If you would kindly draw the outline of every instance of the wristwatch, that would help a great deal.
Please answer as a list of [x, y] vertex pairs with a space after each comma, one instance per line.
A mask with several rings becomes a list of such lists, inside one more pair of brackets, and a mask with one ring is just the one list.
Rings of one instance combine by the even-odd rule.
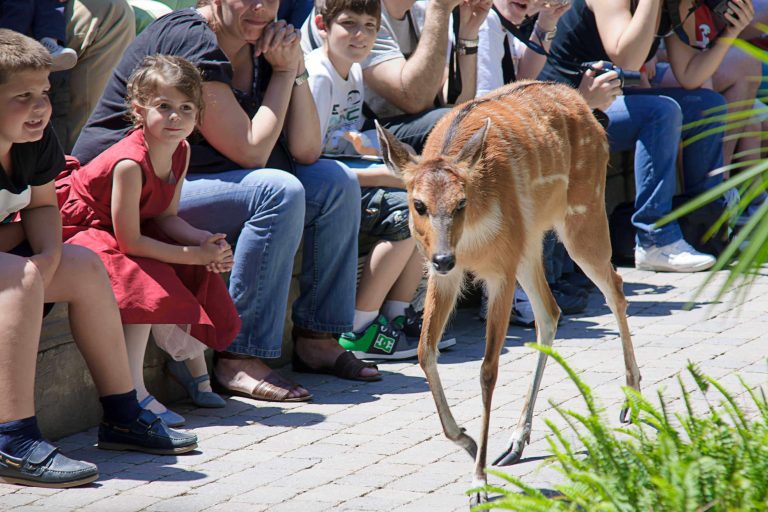
[[305, 69], [300, 75], [296, 76], [296, 77], [294, 81], [294, 86], [300, 86], [306, 82], [307, 82], [309, 75], [308, 71]]
[[545, 31], [541, 29], [537, 24], [534, 28], [534, 32], [538, 38], [541, 42], [553, 40], [556, 36], [557, 32], [557, 27], [555, 27], [550, 31]]
[[470, 55], [478, 53], [479, 39], [467, 39], [457, 38], [456, 51], [458, 55]]

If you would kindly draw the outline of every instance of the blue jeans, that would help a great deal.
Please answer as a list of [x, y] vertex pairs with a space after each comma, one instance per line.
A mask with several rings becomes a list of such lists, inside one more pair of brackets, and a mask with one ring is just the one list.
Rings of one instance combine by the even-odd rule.
[[179, 215], [195, 227], [215, 233], [225, 233], [229, 242], [235, 244], [234, 265], [230, 275], [229, 290], [242, 321], [242, 331], [226, 351], [265, 358], [277, 358], [280, 353], [287, 301], [295, 255], [303, 235], [302, 263], [298, 279], [300, 295], [293, 305], [293, 321], [296, 326], [319, 332], [345, 332], [351, 330], [354, 312], [358, 234], [360, 215], [360, 189], [354, 174], [342, 164], [331, 160], [321, 160], [310, 166], [296, 165], [295, 175], [277, 169], [236, 170], [218, 173], [188, 175], [182, 191]]
[[[611, 150], [616, 151], [635, 149], [634, 169], [636, 189], [635, 212], [631, 220], [637, 231], [636, 242], [643, 247], [668, 245], [682, 238], [680, 227], [675, 221], [660, 228], [652, 229], [652, 225], [671, 210], [677, 184], [676, 164], [682, 125], [707, 117], [705, 110], [724, 105], [726, 100], [719, 94], [705, 89], [688, 90], [687, 89], [628, 89], [606, 110], [610, 123], [607, 131]], [[723, 178], [706, 176], [709, 172], [721, 166], [723, 161], [722, 132], [717, 132], [685, 147], [682, 155], [684, 192], [690, 195], [696, 195], [718, 184]], [[721, 126], [722, 122], [709, 122], [681, 132], [683, 141], [707, 130]]]

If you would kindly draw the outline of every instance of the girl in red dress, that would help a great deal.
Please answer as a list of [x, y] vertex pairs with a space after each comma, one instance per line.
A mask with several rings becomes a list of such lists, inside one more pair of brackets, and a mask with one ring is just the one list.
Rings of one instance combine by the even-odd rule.
[[[187, 169], [190, 151], [186, 138], [193, 130], [202, 112], [201, 80], [198, 69], [182, 58], [158, 55], [146, 58], [128, 79], [128, 99], [136, 128], [125, 138], [80, 169], [76, 160], [69, 162], [68, 170], [57, 179], [57, 193], [62, 213], [65, 240], [93, 249], [105, 263], [119, 305], [133, 378], [141, 405], [160, 415], [169, 425], [181, 425], [185, 419], [166, 408], [147, 392], [143, 379], [143, 359], [152, 324], [187, 327], [190, 335], [216, 350], [224, 350], [240, 330], [240, 321], [223, 280], [214, 273], [229, 272], [233, 263], [232, 251], [223, 234], [215, 234], [194, 228], [177, 216], [181, 188]], [[211, 407], [224, 406], [223, 400], [211, 390], [203, 353], [200, 349], [193, 358], [171, 364], [171, 373], [183, 383], [197, 404]]]

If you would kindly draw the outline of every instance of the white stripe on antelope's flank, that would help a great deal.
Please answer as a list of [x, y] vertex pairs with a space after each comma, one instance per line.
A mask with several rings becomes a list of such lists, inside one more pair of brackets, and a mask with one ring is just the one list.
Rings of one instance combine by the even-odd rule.
[[549, 185], [557, 181], [562, 181], [567, 186], [569, 182], [569, 178], [567, 174], [555, 174], [557, 175], [542, 176], [535, 179], [532, 184], [535, 186]]
[[478, 221], [471, 224], [465, 223], [462, 234], [457, 246], [457, 252], [472, 251], [479, 249], [492, 242], [496, 235], [500, 232], [503, 220], [501, 207], [498, 200], [494, 200], [488, 207], [488, 213]]
[[567, 210], [566, 211], [566, 215], [572, 215], [583, 214], [587, 212], [587, 206], [583, 205], [575, 205], [571, 206], [568, 206]]

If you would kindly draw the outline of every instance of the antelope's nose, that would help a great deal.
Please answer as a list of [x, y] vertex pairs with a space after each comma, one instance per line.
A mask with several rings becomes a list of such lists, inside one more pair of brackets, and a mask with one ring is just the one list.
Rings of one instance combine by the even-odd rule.
[[432, 259], [432, 264], [435, 270], [442, 273], [445, 273], [453, 269], [455, 265], [455, 256], [452, 254], [435, 254]]

